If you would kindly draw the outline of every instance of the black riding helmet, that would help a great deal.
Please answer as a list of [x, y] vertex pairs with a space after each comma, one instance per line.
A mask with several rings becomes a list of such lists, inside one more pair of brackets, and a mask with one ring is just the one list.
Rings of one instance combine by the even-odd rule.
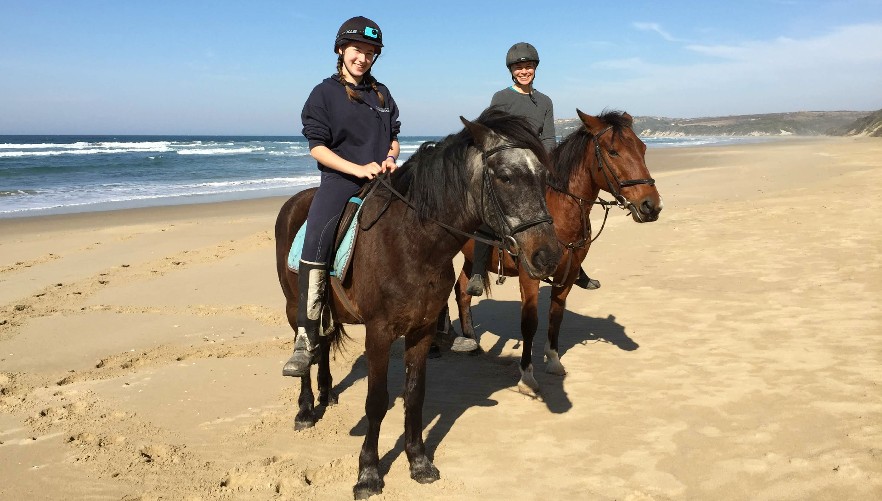
[[336, 38], [333, 49], [335, 54], [340, 46], [349, 41], [355, 41], [367, 43], [376, 47], [378, 55], [383, 46], [382, 39], [382, 33], [378, 25], [373, 21], [362, 16], [356, 16], [344, 22], [339, 29]]
[[511, 66], [516, 63], [530, 61], [535, 62], [537, 68], [540, 60], [539, 59], [538, 51], [531, 44], [524, 42], [520, 42], [513, 45], [508, 51], [506, 57], [506, 65], [511, 71]]

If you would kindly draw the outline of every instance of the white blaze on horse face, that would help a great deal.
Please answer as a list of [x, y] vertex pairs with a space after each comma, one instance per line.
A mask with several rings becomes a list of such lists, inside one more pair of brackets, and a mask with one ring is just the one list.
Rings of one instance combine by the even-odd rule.
[[531, 153], [528, 157], [527, 163], [528, 167], [534, 176], [540, 176], [544, 170], [544, 166], [539, 162], [537, 157]]

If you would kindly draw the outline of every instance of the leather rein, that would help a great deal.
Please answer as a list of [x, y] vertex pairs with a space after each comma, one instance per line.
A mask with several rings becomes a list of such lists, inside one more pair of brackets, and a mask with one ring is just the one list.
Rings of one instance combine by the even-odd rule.
[[[594, 150], [599, 170], [603, 175], [606, 181], [608, 190], [616, 200], [611, 202], [604, 200], [598, 196], [595, 201], [589, 201], [551, 183], [547, 183], [548, 187], [572, 198], [578, 202], [581, 227], [581, 239], [563, 245], [569, 251], [568, 260], [572, 261], [573, 249], [582, 248], [594, 242], [600, 235], [605, 227], [611, 206], [617, 206], [642, 220], [639, 210], [621, 194], [621, 188], [645, 184], [653, 187], [656, 181], [652, 178], [638, 179], [621, 181], [604, 161], [599, 139], [604, 133], [611, 130], [613, 126], [609, 126], [593, 136]], [[602, 205], [605, 212], [601, 227], [597, 234], [591, 237], [591, 227], [588, 212], [594, 204]], [[559, 283], [549, 282], [556, 287], [562, 287], [570, 267], [568, 262], [564, 276]]]
[[[484, 197], [489, 199], [499, 219], [505, 227], [504, 236], [499, 240], [481, 237], [474, 233], [468, 233], [436, 219], [428, 218], [428, 220], [449, 231], [460, 236], [482, 242], [493, 247], [503, 249], [511, 255], [516, 258], [519, 250], [513, 235], [540, 224], [553, 222], [551, 216], [547, 215], [513, 226], [509, 224], [505, 217], [505, 213], [502, 207], [495, 189], [494, 190], [490, 172], [488, 166], [489, 158], [496, 153], [510, 149], [525, 149], [510, 143], [506, 143], [482, 152], [483, 167], [482, 172], [482, 180], [484, 187], [482, 191], [482, 206], [484, 202]], [[419, 209], [404, 195], [395, 189], [389, 180], [389, 173], [378, 176], [377, 180], [394, 195], [415, 212]]]

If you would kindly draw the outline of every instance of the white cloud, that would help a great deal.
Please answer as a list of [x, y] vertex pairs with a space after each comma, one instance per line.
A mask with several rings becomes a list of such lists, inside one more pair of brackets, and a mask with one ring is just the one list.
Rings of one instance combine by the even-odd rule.
[[656, 23], [642, 22], [635, 22], [631, 24], [637, 29], [641, 31], [649, 31], [654, 32], [658, 34], [664, 39], [668, 41], [675, 42], [682, 42], [683, 40], [678, 39], [662, 29], [660, 25]]
[[[681, 117], [780, 112], [806, 110], [874, 110], [882, 107], [882, 24], [862, 24], [835, 28], [826, 33], [802, 39], [780, 38], [729, 45], [712, 45], [690, 44], [682, 47], [694, 55], [686, 63], [660, 64], [642, 57], [599, 61], [591, 65], [590, 76], [582, 76], [581, 82], [591, 82], [590, 87], [579, 83], [579, 76], [554, 94], [556, 108], [565, 109], [580, 106], [576, 99], [588, 95], [593, 103], [628, 110], [633, 114]], [[607, 77], [598, 80], [598, 73]]]

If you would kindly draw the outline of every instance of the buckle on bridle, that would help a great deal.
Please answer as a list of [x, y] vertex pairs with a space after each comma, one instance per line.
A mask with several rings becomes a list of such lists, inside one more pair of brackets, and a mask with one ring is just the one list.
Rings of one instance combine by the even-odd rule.
[[518, 245], [513, 235], [507, 235], [503, 237], [502, 241], [505, 246], [504, 250], [507, 252], [514, 258], [518, 257], [520, 250]]

